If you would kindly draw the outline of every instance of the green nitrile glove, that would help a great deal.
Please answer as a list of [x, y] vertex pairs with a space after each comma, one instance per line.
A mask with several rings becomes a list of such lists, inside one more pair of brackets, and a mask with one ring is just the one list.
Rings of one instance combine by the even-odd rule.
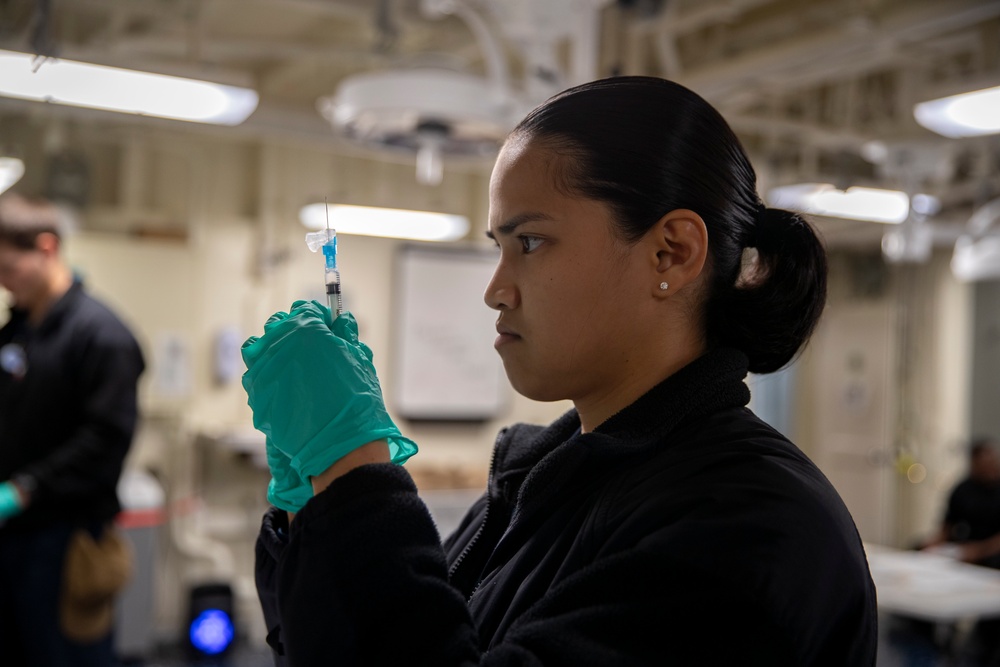
[[348, 453], [369, 442], [384, 439], [388, 441], [392, 462], [402, 463], [418, 451], [416, 444], [403, 436], [386, 412], [370, 349], [358, 340], [356, 321], [349, 312], [344, 312], [334, 321], [328, 308], [315, 301], [296, 301], [288, 314], [278, 313], [267, 321], [262, 338], [248, 340], [241, 351], [248, 368], [242, 379], [253, 415], [254, 426], [270, 439], [275, 450], [289, 459], [290, 468], [304, 481], [319, 474]]
[[0, 522], [4, 521], [21, 513], [23, 506], [21, 496], [18, 490], [11, 481], [0, 483]]
[[272, 477], [268, 485], [267, 496], [269, 502], [273, 505], [289, 512], [299, 512], [313, 495], [313, 489], [309, 480], [305, 480], [295, 471], [291, 467], [289, 457], [277, 449], [270, 438], [266, 438], [266, 451], [268, 464]]
[[[265, 437], [265, 444], [267, 461], [272, 478], [268, 485], [267, 496], [269, 502], [273, 505], [289, 512], [299, 512], [313, 495], [313, 490], [309, 480], [303, 480], [290, 466], [290, 458], [278, 450], [270, 437]], [[265, 325], [265, 332], [275, 322], [288, 318], [288, 313], [278, 312], [271, 316]], [[244, 356], [246, 360], [248, 354], [245, 350], [257, 341], [258, 337], [251, 337], [243, 344]], [[249, 354], [253, 359], [253, 350]], [[247, 360], [248, 366], [251, 360]]]

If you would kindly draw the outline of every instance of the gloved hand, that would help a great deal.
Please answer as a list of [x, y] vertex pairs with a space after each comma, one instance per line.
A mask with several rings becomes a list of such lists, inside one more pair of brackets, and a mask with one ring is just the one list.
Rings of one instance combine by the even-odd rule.
[[241, 350], [248, 369], [243, 378], [255, 427], [269, 439], [268, 459], [272, 469], [274, 496], [296, 501], [303, 495], [298, 489], [345, 455], [370, 441], [387, 439], [393, 463], [402, 463], [418, 451], [416, 444], [403, 436], [386, 412], [370, 349], [358, 340], [357, 325], [352, 315], [345, 311], [334, 321], [328, 308], [316, 302], [296, 301], [289, 314], [277, 313], [265, 324], [263, 337], [248, 339]]
[[23, 502], [19, 491], [11, 481], [0, 483], [0, 523], [8, 519], [21, 513], [23, 509]]

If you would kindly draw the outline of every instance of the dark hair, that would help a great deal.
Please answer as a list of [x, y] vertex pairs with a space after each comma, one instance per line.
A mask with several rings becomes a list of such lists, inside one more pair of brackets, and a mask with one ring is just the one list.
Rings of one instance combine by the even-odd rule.
[[60, 229], [62, 225], [61, 214], [56, 206], [45, 200], [37, 198], [31, 198], [15, 193], [7, 193], [0, 197], [0, 243], [5, 243], [22, 250], [31, 250], [36, 247], [37, 237], [43, 233], [51, 233], [60, 238]]
[[998, 450], [998, 443], [994, 438], [987, 436], [979, 436], [972, 439], [969, 446], [969, 456], [970, 460], [974, 459], [982, 454], [992, 450], [995, 452]]
[[[629, 76], [593, 81], [561, 92], [531, 112], [510, 134], [544, 142], [545, 146], [572, 158], [564, 175], [570, 191], [611, 205], [622, 238], [631, 243], [639, 240], [664, 214], [680, 208], [696, 211], [704, 220], [708, 230], [710, 278], [704, 304], [703, 323], [708, 345], [734, 347], [748, 354], [751, 372], [766, 373], [778, 370], [795, 357], [812, 333], [825, 305], [827, 264], [825, 250], [810, 225], [797, 213], [765, 207], [756, 191], [756, 175], [739, 141], [721, 115], [701, 97], [679, 84], [658, 78]], [[740, 280], [745, 248], [756, 248], [758, 260], [751, 280]]]

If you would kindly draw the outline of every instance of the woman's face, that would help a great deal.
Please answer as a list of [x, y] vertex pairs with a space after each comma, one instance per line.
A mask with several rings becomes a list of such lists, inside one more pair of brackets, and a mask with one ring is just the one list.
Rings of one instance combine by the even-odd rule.
[[485, 302], [498, 313], [496, 346], [514, 389], [534, 400], [600, 400], [600, 393], [613, 393], [650, 351], [643, 349], [650, 334], [642, 325], [647, 308], [652, 306], [650, 278], [656, 255], [643, 254], [640, 246], [629, 246], [614, 236], [612, 211], [607, 204], [564, 192], [557, 185], [567, 159], [526, 140], [514, 138], [501, 151], [490, 181], [489, 234], [500, 247], [499, 263], [485, 293]]

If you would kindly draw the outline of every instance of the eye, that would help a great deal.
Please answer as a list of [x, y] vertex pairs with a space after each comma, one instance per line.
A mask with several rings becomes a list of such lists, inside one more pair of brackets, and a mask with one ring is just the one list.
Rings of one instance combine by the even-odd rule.
[[528, 235], [520, 235], [517, 239], [521, 242], [523, 253], [529, 254], [538, 248], [538, 246], [542, 243], [542, 239], [540, 238]]

